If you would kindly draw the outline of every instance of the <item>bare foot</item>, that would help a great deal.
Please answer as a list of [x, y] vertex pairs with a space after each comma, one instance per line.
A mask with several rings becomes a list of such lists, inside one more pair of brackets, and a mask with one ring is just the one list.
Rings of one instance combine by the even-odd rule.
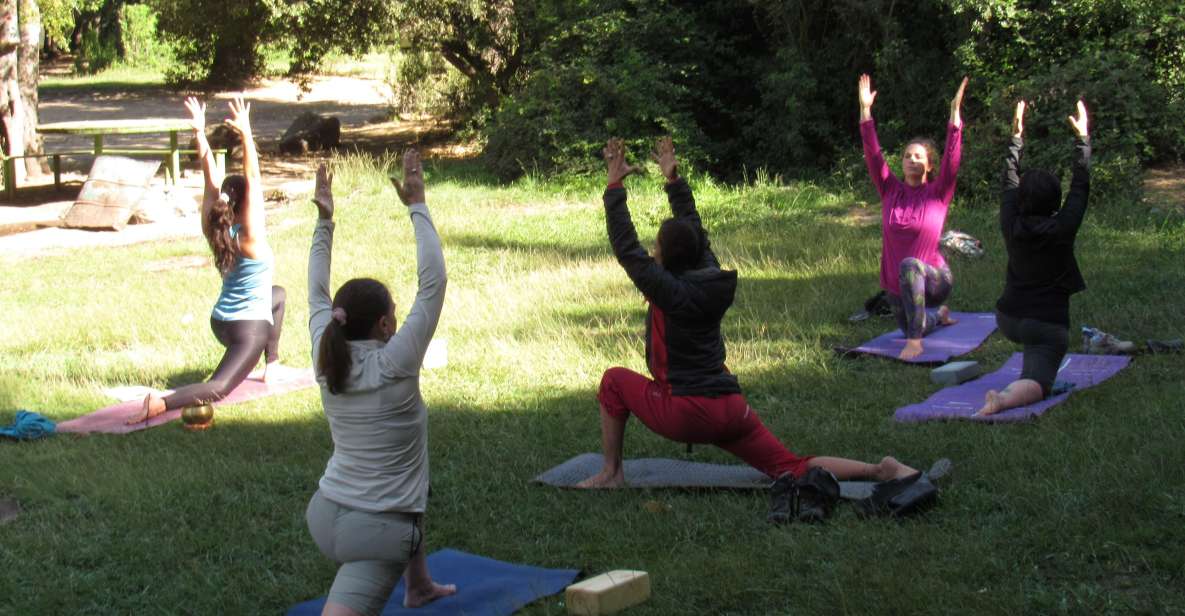
[[1001, 397], [1000, 393], [995, 390], [989, 390], [985, 396], [985, 401], [984, 405], [980, 410], [976, 412], [976, 416], [988, 416], [999, 412], [1003, 410]]
[[124, 423], [129, 424], [140, 423], [164, 413], [167, 409], [164, 401], [162, 397], [155, 393], [149, 393], [143, 400], [141, 411], [129, 419]]
[[946, 326], [952, 325], [958, 323], [958, 320], [950, 317], [951, 312], [948, 306], [942, 304], [937, 311], [937, 316], [941, 325]]
[[904, 347], [898, 357], [899, 359], [908, 361], [913, 359], [920, 355], [923, 351], [922, 339], [907, 339]]
[[426, 589], [413, 589], [409, 586], [405, 592], [403, 604], [405, 608], [413, 609], [421, 607], [438, 599], [455, 594], [457, 589], [455, 584], [440, 585], [430, 581], [430, 587]]
[[585, 489], [594, 489], [619, 488], [625, 486], [623, 471], [619, 467], [615, 472], [607, 469], [604, 469], [596, 475], [580, 482], [575, 485], [576, 488]]
[[287, 367], [279, 363], [279, 361], [275, 361], [265, 364], [265, 366], [250, 373], [247, 378], [253, 380], [262, 381], [268, 384], [275, 383], [285, 371]]
[[882, 481], [886, 481], [910, 476], [919, 472], [915, 469], [902, 463], [890, 456], [885, 456], [878, 465], [878, 471], [875, 479]]

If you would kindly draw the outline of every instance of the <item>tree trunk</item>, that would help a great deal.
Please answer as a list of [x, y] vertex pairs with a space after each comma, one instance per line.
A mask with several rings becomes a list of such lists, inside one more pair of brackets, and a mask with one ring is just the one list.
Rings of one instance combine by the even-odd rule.
[[[40, 10], [36, 0], [18, 0], [19, 30], [20, 43], [17, 54], [17, 76], [21, 105], [20, 127], [23, 133], [23, 142], [26, 154], [43, 154], [43, 144], [41, 136], [37, 133], [39, 96], [38, 98], [39, 62], [43, 36]], [[45, 161], [40, 157], [25, 159], [26, 169], [30, 175], [36, 176], [45, 173]]]
[[[18, 119], [21, 108], [20, 92], [17, 78], [18, 50], [20, 43], [17, 0], [0, 0], [0, 130], [0, 137], [5, 155], [19, 155], [24, 153], [23, 138], [24, 134]], [[16, 169], [16, 177], [10, 179], [19, 182], [25, 178], [24, 165], [17, 164]]]

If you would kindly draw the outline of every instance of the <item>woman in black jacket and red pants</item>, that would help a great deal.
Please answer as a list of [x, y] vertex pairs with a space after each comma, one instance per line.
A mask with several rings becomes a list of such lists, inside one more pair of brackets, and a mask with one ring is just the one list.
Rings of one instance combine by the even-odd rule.
[[745, 399], [735, 376], [725, 368], [725, 347], [719, 324], [733, 300], [738, 277], [735, 271], [723, 270], [711, 249], [688, 184], [679, 177], [671, 138], [659, 139], [655, 158], [667, 180], [666, 189], [673, 216], [661, 224], [653, 257], [640, 244], [627, 207], [623, 179], [638, 169], [625, 162], [623, 142], [612, 139], [603, 152], [608, 167], [608, 185], [604, 197], [608, 234], [616, 258], [649, 302], [646, 327], [646, 358], [653, 379], [618, 366], [604, 372], [598, 395], [601, 411], [604, 466], [599, 473], [577, 485], [583, 488], [623, 487], [622, 450], [626, 421], [631, 413], [656, 433], [677, 442], [711, 444], [726, 450], [776, 480], [770, 518], [774, 522], [821, 519], [829, 513], [832, 502], [814, 502], [804, 493], [801, 511], [790, 511], [787, 499], [778, 499], [810, 474], [810, 484], [835, 484], [835, 479], [862, 477], [889, 480], [915, 476], [917, 471], [887, 456], [876, 465], [842, 458], [799, 456], [791, 452], [767, 429]]
[[1069, 296], [1086, 288], [1074, 254], [1074, 243], [1087, 208], [1090, 180], [1089, 166], [1091, 153], [1086, 110], [1082, 100], [1077, 103], [1078, 116], [1068, 117], [1076, 136], [1070, 190], [1060, 211], [1061, 187], [1057, 177], [1045, 170], [1034, 169], [1017, 176], [1022, 148], [1024, 101], [1017, 103], [1013, 124], [1013, 134], [1006, 159], [1000, 216], [1000, 223], [1009, 258], [1004, 292], [997, 304], [997, 322], [1006, 338], [1024, 345], [1021, 377], [999, 392], [992, 390], [986, 394], [984, 406], [976, 414], [990, 415], [1007, 409], [1034, 403], [1049, 395], [1061, 362], [1069, 347]]

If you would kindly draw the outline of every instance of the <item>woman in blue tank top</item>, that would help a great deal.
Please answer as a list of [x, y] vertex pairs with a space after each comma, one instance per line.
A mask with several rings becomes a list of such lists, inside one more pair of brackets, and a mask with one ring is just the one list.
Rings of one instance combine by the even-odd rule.
[[213, 253], [215, 265], [223, 277], [222, 290], [213, 309], [210, 322], [214, 335], [227, 350], [208, 382], [182, 386], [169, 395], [150, 394], [144, 399], [142, 412], [128, 423], [144, 421], [168, 410], [222, 399], [250, 375], [263, 354], [266, 368], [257, 376], [266, 381], [278, 369], [278, 347], [285, 307], [285, 290], [272, 284], [274, 256], [266, 235], [261, 175], [249, 118], [250, 106], [240, 97], [230, 102], [231, 117], [225, 123], [241, 135], [243, 152], [243, 174], [223, 177], [205, 135], [205, 105], [192, 96], [184, 102], [189, 111], [205, 178], [201, 215], [202, 229]]

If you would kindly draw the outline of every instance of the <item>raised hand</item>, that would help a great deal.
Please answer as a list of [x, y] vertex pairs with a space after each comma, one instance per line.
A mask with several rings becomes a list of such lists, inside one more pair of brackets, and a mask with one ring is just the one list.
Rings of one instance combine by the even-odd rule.
[[626, 177], [631, 174], [640, 170], [639, 167], [632, 166], [626, 163], [624, 145], [621, 139], [613, 138], [608, 141], [606, 146], [603, 150], [603, 154], [607, 167], [607, 174], [608, 178], [607, 183], [611, 185], [619, 183]]
[[331, 220], [334, 212], [334, 203], [332, 191], [332, 186], [333, 174], [328, 168], [327, 164], [322, 163], [319, 167], [316, 174], [316, 182], [314, 191], [313, 200], [318, 209], [319, 217], [326, 220]]
[[224, 122], [243, 136], [247, 136], [251, 134], [250, 117], [250, 103], [244, 101], [243, 96], [236, 96], [230, 101], [229, 105], [231, 117]]
[[968, 83], [968, 77], [964, 77], [954, 97], [951, 102], [951, 111], [950, 122], [957, 127], [962, 126], [960, 111], [965, 89]]
[[672, 137], [666, 136], [658, 139], [656, 143], [656, 148], [652, 153], [653, 160], [658, 163], [662, 173], [669, 183], [677, 179], [677, 161], [675, 157]]
[[402, 202], [408, 206], [419, 203], [426, 203], [425, 194], [425, 187], [420, 156], [416, 149], [412, 148], [405, 151], [403, 159], [403, 178], [402, 182], [393, 174], [388, 177], [396, 189]]
[[871, 89], [871, 77], [867, 74], [862, 74], [859, 79], [858, 86], [858, 94], [861, 111], [861, 120], [863, 121], [871, 118], [871, 109], [877, 93]]
[[1012, 124], [1012, 136], [1016, 138], [1021, 138], [1023, 134], [1023, 120], [1026, 104], [1023, 100], [1017, 102], [1015, 113]]
[[205, 128], [205, 124], [206, 104], [198, 100], [196, 97], [190, 96], [185, 99], [184, 103], [191, 116], [190, 121], [192, 129], [197, 132], [204, 132]]
[[1085, 139], [1088, 135], [1088, 123], [1087, 112], [1083, 101], [1079, 100], [1077, 103], [1077, 117], [1069, 116], [1068, 119], [1078, 137]]

